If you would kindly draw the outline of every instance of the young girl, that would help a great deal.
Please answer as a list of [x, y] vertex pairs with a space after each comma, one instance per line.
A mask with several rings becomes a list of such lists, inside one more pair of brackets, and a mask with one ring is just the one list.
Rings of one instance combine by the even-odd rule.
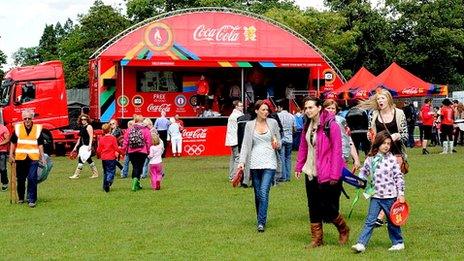
[[118, 147], [117, 140], [115, 136], [110, 133], [111, 129], [109, 124], [103, 124], [102, 128], [104, 135], [99, 140], [97, 150], [97, 156], [102, 160], [103, 172], [104, 173], [103, 178], [103, 188], [105, 192], [109, 192], [109, 191], [114, 179], [116, 169], [117, 155], [122, 152]]
[[153, 190], [159, 190], [163, 172], [162, 161], [162, 154], [164, 150], [164, 145], [157, 134], [152, 134], [152, 140], [153, 144], [150, 148], [150, 151], [148, 156], [149, 160], [149, 164], [151, 179], [151, 186]]
[[176, 121], [174, 117], [171, 117], [170, 120], [171, 123], [168, 129], [168, 136], [167, 140], [171, 141], [173, 157], [180, 157], [182, 152], [182, 133], [180, 129], [180, 126]]
[[395, 156], [391, 153], [392, 139], [390, 135], [384, 130], [376, 134], [376, 135], [370, 151], [359, 174], [360, 178], [368, 179], [368, 185], [366, 188], [365, 195], [370, 198], [369, 209], [365, 224], [357, 243], [352, 246], [352, 250], [358, 253], [365, 251], [365, 247], [368, 243], [373, 231], [378, 214], [383, 210], [387, 216], [389, 236], [392, 242], [392, 246], [388, 251], [396, 251], [404, 249], [404, 243], [400, 227], [393, 224], [389, 218], [390, 210], [394, 202], [397, 200], [403, 203], [405, 201], [404, 192], [404, 180]]

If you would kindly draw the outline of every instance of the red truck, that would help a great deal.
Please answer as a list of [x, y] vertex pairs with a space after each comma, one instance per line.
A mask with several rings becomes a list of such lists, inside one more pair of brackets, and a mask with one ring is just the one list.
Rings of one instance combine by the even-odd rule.
[[67, 148], [71, 147], [77, 139], [77, 131], [65, 129], [69, 126], [69, 117], [68, 113], [66, 87], [63, 69], [62, 62], [58, 61], [49, 61], [33, 66], [29, 66], [14, 68], [7, 72], [2, 82], [0, 89], [0, 119], [3, 123], [11, 132], [13, 129], [13, 124], [22, 121], [21, 113], [26, 108], [34, 110], [35, 114], [34, 122], [39, 123], [43, 125], [43, 134], [45, 138], [45, 151], [48, 153], [64, 154]]

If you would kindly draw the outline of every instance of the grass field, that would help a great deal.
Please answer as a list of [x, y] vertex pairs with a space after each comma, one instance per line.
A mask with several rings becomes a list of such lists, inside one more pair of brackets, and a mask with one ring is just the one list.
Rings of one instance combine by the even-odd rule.
[[[265, 233], [256, 233], [253, 189], [233, 189], [227, 181], [228, 157], [184, 158], [167, 159], [165, 163], [166, 175], [161, 190], [155, 192], [149, 189], [149, 179], [143, 180], [143, 191], [130, 192], [130, 179], [116, 179], [110, 193], [105, 193], [101, 188], [101, 179], [89, 180], [90, 172], [87, 166], [80, 180], [69, 180], [76, 163], [63, 157], [54, 158], [54, 168], [48, 180], [39, 186], [39, 198], [37, 207], [33, 210], [26, 205], [13, 205], [9, 204], [9, 193], [0, 193], [0, 260], [34, 259], [165, 259], [188, 260], [194, 259], [233, 260], [297, 260], [390, 259], [402, 260], [407, 259], [464, 260], [463, 239], [464, 194], [462, 188], [464, 173], [464, 148], [458, 147], [458, 153], [451, 155], [438, 155], [439, 148], [431, 148], [432, 155], [419, 155], [420, 149], [409, 150], [411, 171], [406, 177], [406, 198], [410, 204], [411, 216], [403, 231], [406, 249], [398, 253], [389, 253], [390, 242], [385, 226], [376, 230], [365, 253], [356, 255], [350, 251], [350, 246], [355, 243], [363, 224], [367, 209], [367, 201], [361, 199], [348, 223], [351, 228], [351, 238], [348, 246], [337, 246], [337, 231], [332, 224], [325, 224], [325, 247], [309, 250], [303, 247], [311, 240], [308, 231], [308, 217], [303, 180], [286, 183], [271, 189], [267, 229]], [[351, 201], [341, 197], [341, 212], [347, 216]], [[349, 194], [354, 196], [354, 190], [345, 185]]]

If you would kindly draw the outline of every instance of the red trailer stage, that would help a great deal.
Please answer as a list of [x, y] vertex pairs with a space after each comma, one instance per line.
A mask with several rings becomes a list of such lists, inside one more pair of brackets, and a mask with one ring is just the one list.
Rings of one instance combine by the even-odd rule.
[[[291, 110], [295, 110], [298, 98], [311, 93], [317, 94], [327, 91], [334, 91], [343, 84], [344, 80], [338, 70], [323, 53], [309, 41], [289, 28], [270, 19], [247, 12], [222, 8], [199, 8], [172, 12], [148, 19], [129, 28], [112, 39], [93, 54], [89, 63], [89, 73], [91, 96], [91, 117], [107, 123], [110, 119], [126, 120], [137, 114], [152, 118], [159, 117], [162, 110], [166, 111], [168, 116], [179, 115], [186, 121], [185, 146], [193, 144], [185, 155], [227, 155], [231, 151], [223, 145], [226, 119], [232, 110], [231, 106], [233, 99], [240, 99], [247, 105], [258, 99], [271, 97], [289, 103]], [[199, 118], [198, 103], [202, 101], [197, 96], [197, 85], [203, 75], [209, 89], [202, 107], [211, 108], [216, 118]], [[190, 133], [202, 132], [202, 135], [190, 135]]]

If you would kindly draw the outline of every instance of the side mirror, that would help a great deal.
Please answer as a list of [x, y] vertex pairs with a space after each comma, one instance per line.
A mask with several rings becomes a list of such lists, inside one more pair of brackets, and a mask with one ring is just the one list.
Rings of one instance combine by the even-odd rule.
[[22, 104], [21, 99], [21, 95], [19, 96], [17, 96], [14, 102], [15, 105], [19, 105]]

